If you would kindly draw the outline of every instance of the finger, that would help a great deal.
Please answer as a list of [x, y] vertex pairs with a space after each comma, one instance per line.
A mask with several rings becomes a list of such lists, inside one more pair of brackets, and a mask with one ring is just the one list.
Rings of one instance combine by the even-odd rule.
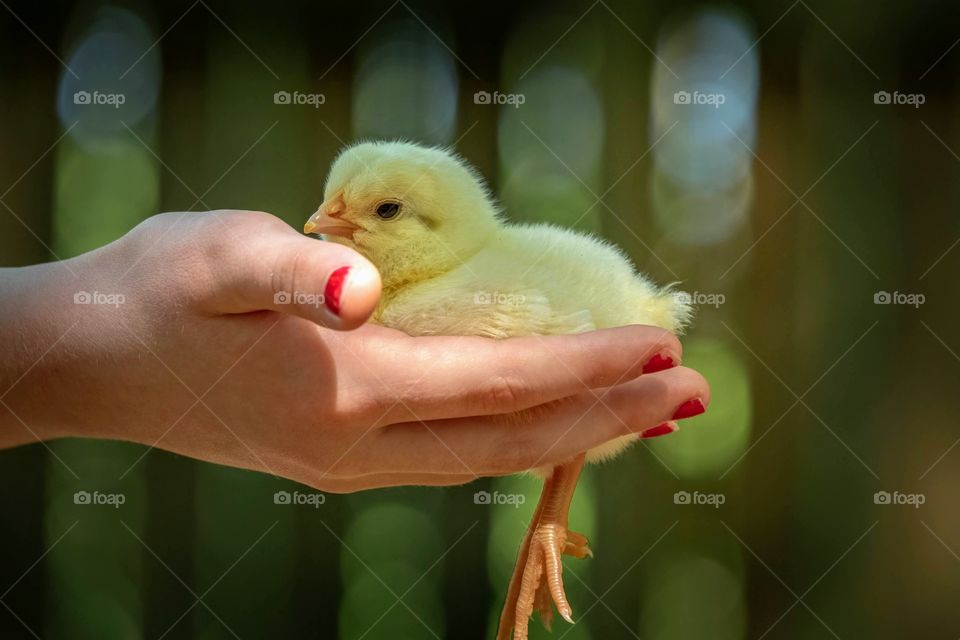
[[352, 329], [365, 322], [374, 309], [379, 298], [381, 285], [378, 271], [371, 263], [358, 253], [344, 246], [303, 236], [278, 219], [258, 212], [221, 211], [212, 213], [224, 221], [222, 234], [212, 240], [213, 246], [209, 254], [214, 257], [212, 266], [219, 286], [217, 300], [220, 313], [241, 313], [262, 310], [272, 310], [299, 316], [325, 326], [337, 329]]
[[410, 338], [387, 331], [367, 334], [353, 351], [377, 373], [384, 397], [378, 406], [381, 425], [410, 421], [506, 413], [522, 410], [591, 389], [616, 385], [634, 379], [644, 371], [680, 364], [682, 350], [675, 335], [656, 327], [637, 325], [574, 335], [523, 337], [500, 340], [471, 337], [430, 337]]
[[619, 437], [636, 435], [668, 421], [692, 416], [691, 401], [700, 400], [704, 409], [709, 403], [709, 386], [700, 374], [688, 368], [678, 368], [640, 377], [630, 382], [596, 393], [588, 392], [505, 416], [482, 416], [393, 425], [372, 433], [364, 454], [375, 457], [374, 468], [393, 473], [425, 472], [482, 475], [506, 475], [542, 466], [553, 465]]
[[393, 473], [395, 474], [375, 474], [360, 476], [355, 478], [335, 480], [324, 479], [310, 485], [321, 491], [336, 494], [350, 493], [378, 488], [402, 486], [428, 486], [435, 487], [464, 485], [476, 480], [478, 476], [466, 474]]

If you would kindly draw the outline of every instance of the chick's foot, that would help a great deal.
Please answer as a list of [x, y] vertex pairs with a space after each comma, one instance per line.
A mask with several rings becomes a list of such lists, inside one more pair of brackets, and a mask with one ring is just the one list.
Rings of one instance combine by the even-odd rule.
[[564, 591], [561, 556], [565, 553], [581, 558], [591, 555], [586, 540], [582, 535], [567, 530], [564, 526], [557, 524], [539, 524], [532, 535], [529, 554], [523, 572], [520, 591], [515, 608], [514, 640], [525, 640], [528, 636], [528, 621], [534, 610], [538, 612], [544, 626], [551, 629], [553, 616], [553, 605], [564, 620], [573, 624], [572, 610]]

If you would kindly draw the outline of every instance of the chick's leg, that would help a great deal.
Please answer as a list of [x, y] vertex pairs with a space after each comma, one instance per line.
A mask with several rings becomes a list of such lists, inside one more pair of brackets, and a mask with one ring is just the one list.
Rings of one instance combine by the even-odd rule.
[[563, 590], [561, 555], [565, 553], [580, 558], [591, 555], [585, 536], [567, 530], [569, 508], [585, 457], [581, 455], [569, 463], [556, 467], [545, 485], [533, 519], [521, 546], [498, 631], [497, 640], [509, 640], [512, 632], [514, 640], [526, 640], [529, 620], [535, 606], [541, 615], [541, 619], [548, 628], [552, 620], [551, 600], [564, 620], [572, 622], [572, 611]]
[[541, 586], [547, 590], [561, 617], [572, 623], [572, 612], [563, 588], [561, 555], [566, 551], [586, 556], [589, 552], [585, 537], [579, 534], [570, 535], [567, 529], [569, 509], [585, 457], [581, 455], [569, 463], [556, 467], [545, 486], [542, 499], [543, 508], [532, 535], [530, 552], [523, 568], [520, 593], [516, 604], [514, 638], [518, 640], [526, 637], [528, 619], [532, 613], [537, 591]]
[[524, 568], [527, 562], [533, 534], [542, 512], [546, 495], [546, 485], [537, 505], [518, 552], [514, 571], [511, 578], [506, 599], [499, 622], [496, 640], [510, 640], [513, 631], [516, 611], [516, 604], [520, 594]]

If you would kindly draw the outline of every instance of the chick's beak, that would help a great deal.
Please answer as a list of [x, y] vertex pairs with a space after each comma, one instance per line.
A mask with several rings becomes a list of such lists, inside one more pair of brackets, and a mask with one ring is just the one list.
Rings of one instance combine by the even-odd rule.
[[309, 218], [304, 227], [304, 234], [321, 234], [351, 237], [358, 226], [342, 218], [346, 208], [342, 196], [338, 196], [323, 203], [313, 215]]

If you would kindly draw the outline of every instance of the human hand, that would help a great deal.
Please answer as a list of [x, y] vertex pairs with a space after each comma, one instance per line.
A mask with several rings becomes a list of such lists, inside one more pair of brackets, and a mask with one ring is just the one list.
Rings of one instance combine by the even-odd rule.
[[[709, 402], [709, 389], [700, 374], [681, 366], [641, 375], [644, 365], [657, 355], [680, 363], [681, 346], [673, 335], [652, 327], [633, 326], [574, 335], [493, 340], [469, 337], [414, 337], [364, 322], [375, 307], [381, 282], [373, 266], [349, 248], [304, 237], [276, 218], [252, 211], [156, 215], [111, 245], [66, 262], [6, 271], [3, 295], [18, 302], [0, 313], [17, 319], [3, 324], [21, 335], [37, 336], [17, 358], [5, 356], [3, 416], [6, 444], [74, 435], [129, 440], [207, 461], [273, 473], [326, 491], [339, 492], [402, 484], [444, 485], [466, 483], [480, 475], [504, 475], [561, 461], [618, 436], [646, 431], [670, 419], [678, 407], [694, 397]], [[73, 304], [77, 291], [121, 294], [119, 304]], [[331, 287], [330, 274], [349, 266], [345, 280]]]

